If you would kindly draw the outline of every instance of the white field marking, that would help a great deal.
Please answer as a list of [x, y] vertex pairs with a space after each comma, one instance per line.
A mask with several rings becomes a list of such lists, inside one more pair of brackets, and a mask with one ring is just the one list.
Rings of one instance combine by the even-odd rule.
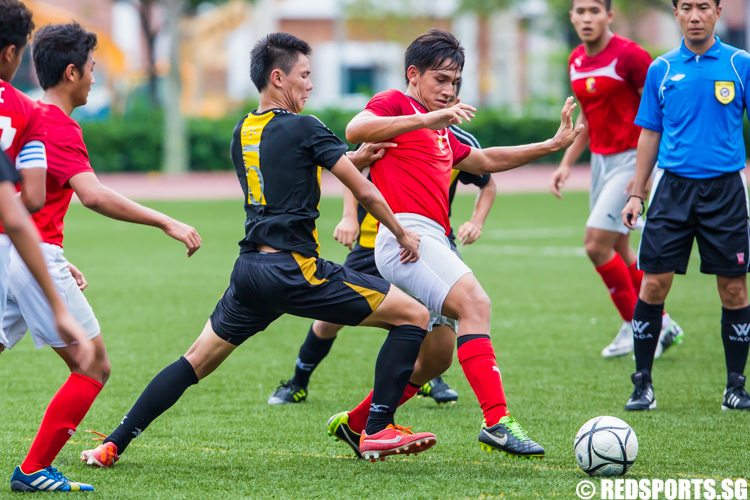
[[585, 230], [585, 226], [576, 226], [573, 227], [528, 228], [506, 229], [499, 229], [486, 232], [482, 235], [482, 239], [499, 240], [541, 239], [546, 239], [562, 237], [579, 236], [583, 236]]
[[586, 250], [582, 247], [560, 247], [546, 246], [542, 247], [483, 244], [463, 247], [460, 247], [460, 251], [467, 254], [474, 253], [501, 255], [534, 256], [557, 257], [587, 257]]

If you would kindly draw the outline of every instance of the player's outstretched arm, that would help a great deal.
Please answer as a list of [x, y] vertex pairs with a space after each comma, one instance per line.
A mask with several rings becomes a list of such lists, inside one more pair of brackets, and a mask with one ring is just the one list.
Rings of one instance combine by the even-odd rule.
[[573, 97], [568, 97], [562, 111], [561, 124], [555, 136], [549, 140], [539, 143], [521, 146], [488, 148], [479, 150], [472, 148], [471, 153], [454, 168], [481, 175], [510, 170], [527, 164], [545, 157], [553, 153], [567, 148], [571, 146], [584, 129], [583, 125], [574, 126], [572, 118], [573, 112], [577, 105], [573, 103]]
[[576, 139], [571, 147], [567, 149], [558, 169], [552, 174], [550, 182], [550, 189], [553, 194], [560, 199], [563, 198], [561, 192], [569, 176], [572, 165], [576, 163], [585, 150], [590, 141], [589, 124], [585, 115], [582, 111], [578, 117], [576, 123], [576, 127], [583, 125], [584, 129]]
[[398, 221], [382, 195], [376, 187], [361, 174], [344, 154], [330, 171], [352, 192], [355, 197], [369, 213], [388, 228], [394, 235], [402, 248], [400, 256], [402, 263], [414, 262], [419, 259], [419, 245], [420, 239], [418, 234], [403, 227]]
[[349, 189], [344, 186], [344, 205], [342, 219], [336, 227], [333, 235], [335, 240], [352, 250], [354, 241], [359, 237], [360, 229], [357, 216], [357, 200]]
[[101, 184], [93, 172], [83, 172], [73, 176], [68, 182], [84, 206], [107, 217], [117, 220], [156, 227], [162, 230], [169, 236], [184, 243], [187, 248], [187, 257], [192, 255], [201, 247], [201, 239], [195, 229], [154, 210], [134, 202]]
[[634, 178], [632, 191], [625, 207], [622, 212], [623, 222], [626, 226], [632, 230], [642, 210], [646, 195], [647, 184], [657, 160], [662, 134], [661, 132], [657, 132], [643, 127], [639, 140], [637, 148], [636, 173]]
[[460, 226], [457, 235], [463, 246], [471, 244], [478, 240], [481, 236], [483, 226], [494, 202], [496, 196], [497, 188], [493, 178], [491, 176], [487, 185], [481, 187], [476, 199], [474, 211], [470, 220]]

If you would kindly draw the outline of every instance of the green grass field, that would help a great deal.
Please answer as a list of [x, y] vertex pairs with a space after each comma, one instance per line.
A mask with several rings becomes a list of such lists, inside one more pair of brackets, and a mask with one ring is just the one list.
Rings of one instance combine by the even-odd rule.
[[[90, 284], [86, 294], [99, 318], [113, 367], [111, 379], [55, 465], [72, 478], [96, 486], [91, 498], [259, 498], [392, 498], [405, 499], [576, 498], [575, 487], [585, 476], [576, 466], [571, 443], [583, 422], [598, 415], [613, 415], [627, 420], [640, 438], [640, 454], [629, 478], [704, 478], [747, 477], [750, 460], [750, 414], [720, 411], [725, 372], [719, 324], [720, 306], [713, 277], [700, 275], [695, 257], [687, 277], [677, 277], [667, 307], [685, 330], [686, 340], [656, 363], [654, 377], [659, 410], [633, 415], [622, 410], [632, 388], [629, 377], [634, 367], [630, 357], [606, 360], [599, 355], [622, 324], [600, 280], [581, 249], [588, 208], [587, 195], [578, 192], [560, 202], [547, 194], [499, 196], [481, 241], [461, 251], [493, 301], [492, 335], [511, 410], [534, 439], [546, 447], [547, 459], [530, 463], [480, 451], [477, 440], [482, 413], [456, 360], [446, 379], [462, 395], [456, 405], [441, 408], [428, 399], [414, 399], [397, 413], [397, 422], [437, 434], [438, 446], [421, 456], [373, 463], [355, 460], [348, 447], [326, 436], [326, 421], [331, 414], [354, 407], [372, 386], [375, 358], [386, 333], [369, 329], [346, 329], [312, 379], [307, 403], [271, 408], [265, 402], [280, 380], [289, 378], [310, 320], [286, 316], [243, 345], [216, 373], [188, 391], [181, 401], [137, 439], [111, 471], [86, 468], [77, 458], [81, 450], [93, 447], [85, 428], [107, 433], [114, 428], [153, 376], [189, 349], [225, 288], [242, 234], [243, 212], [237, 202], [155, 202], [152, 206], [197, 227], [205, 246], [191, 259], [184, 258], [184, 248], [156, 230], [110, 221], [79, 206], [71, 207], [66, 226], [66, 256], [84, 272]], [[7, 479], [26, 454], [48, 401], [67, 376], [67, 369], [50, 348], [37, 351], [28, 337], [13, 350], [0, 355], [0, 479], [0, 498], [13, 498]], [[330, 237], [341, 212], [341, 199], [323, 199], [319, 224], [324, 257], [342, 263], [347, 251]], [[458, 196], [453, 221], [460, 224], [471, 212], [473, 196]]]

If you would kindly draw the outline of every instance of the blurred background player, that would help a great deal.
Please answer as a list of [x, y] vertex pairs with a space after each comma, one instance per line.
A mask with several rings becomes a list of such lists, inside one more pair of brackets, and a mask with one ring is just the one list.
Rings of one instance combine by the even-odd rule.
[[[614, 357], [628, 354], [633, 351], [633, 314], [643, 274], [636, 266], [637, 257], [629, 242], [629, 229], [622, 223], [620, 214], [627, 201], [627, 191], [636, 169], [636, 150], [640, 129], [634, 122], [651, 58], [647, 52], [637, 44], [610, 31], [610, 25], [614, 16], [611, 0], [572, 0], [570, 19], [583, 43], [572, 52], [569, 59], [570, 78], [573, 90], [582, 107], [576, 123], [587, 125], [576, 141], [566, 152], [560, 166], [551, 177], [551, 191], [562, 200], [560, 192], [570, 174], [570, 169], [589, 145], [591, 152], [591, 168], [590, 215], [586, 224], [585, 249], [606, 287], [623, 320], [622, 326], [614, 339], [602, 352], [603, 357]], [[683, 330], [666, 314], [663, 322], [658, 354], [675, 343], [682, 343]]]
[[87, 286], [84, 276], [73, 277], [62, 249], [64, 220], [74, 191], [84, 206], [113, 219], [158, 227], [187, 246], [189, 257], [200, 247], [200, 239], [194, 229], [155, 211], [134, 203], [100, 184], [90, 165], [80, 126], [69, 116], [75, 108], [85, 105], [94, 80], [93, 73], [94, 65], [93, 52], [97, 44], [97, 36], [75, 23], [43, 26], [34, 36], [33, 57], [38, 79], [45, 92], [39, 104], [48, 133], [46, 137], [47, 167], [46, 197], [43, 208], [32, 217], [42, 238], [41, 246], [49, 271], [72, 314], [84, 329], [94, 346], [94, 361], [83, 364], [79, 345], [69, 345], [56, 331], [53, 314], [40, 288], [15, 250], [11, 252], [9, 271], [10, 281], [3, 319], [4, 343], [7, 348], [13, 348], [29, 330], [36, 347], [51, 346], [71, 370], [71, 375], [52, 400], [46, 411], [39, 430], [23, 463], [15, 469], [11, 479], [11, 488], [17, 491], [53, 491], [68, 480], [51, 468], [52, 462], [73, 433], [108, 379], [110, 372], [110, 364], [100, 331], [99, 323], [81, 290]]
[[724, 346], [727, 377], [722, 410], [750, 410], [750, 397], [745, 389], [745, 370], [750, 344], [750, 313], [746, 278], [750, 253], [747, 185], [744, 173], [746, 154], [742, 131], [743, 117], [750, 102], [750, 54], [724, 43], [713, 32], [722, 12], [719, 0], [673, 0], [675, 16], [684, 35], [681, 46], [657, 58], [649, 69], [636, 124], [643, 128], [638, 145], [637, 169], [632, 192], [621, 217], [630, 229], [643, 210], [646, 183], [656, 161], [663, 170], [658, 172], [651, 192], [647, 220], [642, 236], [638, 259], [639, 268], [644, 271], [644, 280], [634, 314], [636, 372], [631, 377], [635, 389], [625, 406], [625, 410], [648, 410], [657, 408], [651, 375], [665, 301], [676, 273], [685, 275], [695, 238], [700, 252], [702, 273], [716, 275], [719, 294], [722, 304], [721, 333]]
[[[374, 250], [377, 231], [377, 221], [358, 203], [349, 190], [344, 189], [344, 211], [342, 219], [334, 231], [334, 238], [351, 250], [344, 263], [345, 267], [374, 276], [381, 277], [375, 264]], [[306, 339], [300, 349], [293, 378], [283, 382], [268, 399], [268, 404], [298, 403], [307, 399], [309, 379], [315, 369], [328, 354], [337, 335], [343, 326], [316, 321], [311, 326]], [[449, 207], [453, 203], [458, 183], [476, 185], [480, 190], [471, 219], [459, 227], [458, 238], [464, 245], [473, 243], [481, 237], [481, 230], [493, 204], [496, 193], [496, 186], [490, 174], [478, 175], [453, 169], [449, 197]], [[458, 393], [443, 380], [442, 376], [438, 376], [421, 387], [416, 394], [433, 398], [438, 404], [458, 401]], [[348, 154], [363, 156], [361, 164], [368, 166], [383, 157], [387, 148], [396, 144], [390, 143], [364, 144], [356, 151]], [[471, 147], [481, 148], [478, 141], [470, 134], [462, 130], [456, 125], [450, 125], [450, 129], [459, 141]], [[452, 249], [458, 254], [455, 243], [456, 235], [452, 227], [449, 236]], [[459, 79], [451, 105], [457, 104], [461, 85]]]

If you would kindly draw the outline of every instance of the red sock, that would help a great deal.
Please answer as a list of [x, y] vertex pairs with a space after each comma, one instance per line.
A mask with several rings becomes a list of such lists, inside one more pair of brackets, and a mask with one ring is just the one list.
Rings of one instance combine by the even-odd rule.
[[[373, 392], [372, 389], [367, 397], [354, 409], [349, 412], [348, 426], [351, 430], [359, 434], [365, 429], [369, 415]], [[407, 401], [414, 397], [420, 388], [409, 383], [408, 383], [404, 393], [399, 402], [399, 406], [403, 405]]]
[[630, 266], [628, 268], [633, 286], [637, 297], [639, 295], [643, 278], [643, 271], [637, 270], [637, 261]]
[[84, 417], [102, 388], [102, 384], [88, 377], [77, 374], [71, 374], [67, 381], [63, 384], [52, 399], [46, 411], [39, 430], [32, 444], [29, 452], [21, 467], [23, 472], [29, 474], [50, 467], [56, 456], [74, 433], [77, 426]]
[[628, 322], [632, 321], [637, 297], [629, 269], [624, 262], [619, 254], [615, 254], [615, 257], [608, 263], [595, 269], [601, 276], [610, 293], [611, 297], [623, 320]]
[[484, 335], [478, 338], [475, 337], [461, 344], [460, 337], [457, 353], [460, 364], [473, 390], [479, 401], [488, 427], [495, 425], [508, 413], [500, 372], [496, 363], [495, 352], [489, 337]]

